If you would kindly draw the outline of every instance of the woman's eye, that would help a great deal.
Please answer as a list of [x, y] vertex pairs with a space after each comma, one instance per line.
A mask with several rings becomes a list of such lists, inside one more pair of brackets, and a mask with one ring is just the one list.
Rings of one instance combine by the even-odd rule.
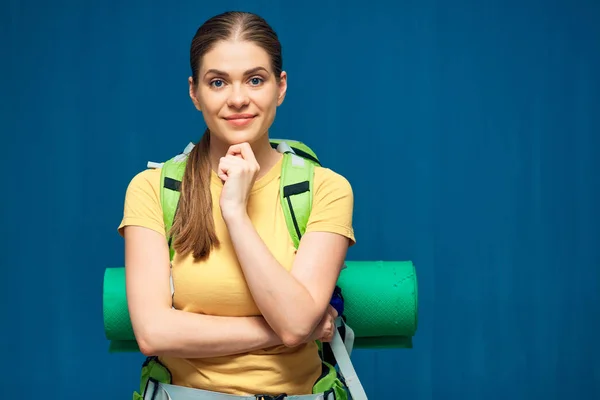
[[221, 80], [215, 80], [211, 82], [212, 85], [218, 88], [222, 86], [223, 85], [223, 81]]
[[250, 80], [250, 81], [252, 85], [259, 85], [263, 81], [262, 79], [258, 77], [255, 77]]

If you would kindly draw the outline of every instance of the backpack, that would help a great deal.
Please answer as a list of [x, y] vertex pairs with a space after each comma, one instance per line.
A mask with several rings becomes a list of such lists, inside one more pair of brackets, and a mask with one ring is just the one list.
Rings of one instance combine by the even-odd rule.
[[[322, 165], [314, 151], [305, 144], [299, 141], [283, 139], [270, 139], [271, 147], [283, 154], [279, 196], [289, 234], [296, 249], [305, 231], [312, 208], [314, 168]], [[338, 312], [338, 327], [332, 343], [318, 343], [319, 353], [326, 368], [314, 387], [314, 393], [333, 391], [336, 395], [336, 399], [345, 400], [349, 398], [346, 388], [350, 390], [355, 400], [367, 398], [355, 372], [349, 357], [352, 350], [354, 337], [352, 329], [346, 325], [343, 313], [343, 298], [340, 287], [336, 286], [330, 303]], [[194, 147], [194, 143], [189, 143], [182, 153], [163, 163], [148, 162], [148, 168], [160, 168], [160, 200], [163, 212], [163, 218], [169, 246], [170, 259], [172, 262], [175, 252], [172, 245], [172, 238], [169, 234], [172, 226], [180, 196], [180, 188], [188, 156]], [[165, 372], [156, 357], [149, 357], [144, 364], [142, 375], [152, 375], [151, 371], [157, 367], [163, 376], [169, 376], [168, 371]], [[170, 282], [172, 297], [174, 294], [174, 288], [171, 265]], [[142, 385], [143, 394], [145, 385]]]

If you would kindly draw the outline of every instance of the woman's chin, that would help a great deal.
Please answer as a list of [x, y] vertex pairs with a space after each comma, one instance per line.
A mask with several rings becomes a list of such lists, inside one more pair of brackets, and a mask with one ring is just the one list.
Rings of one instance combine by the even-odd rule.
[[259, 134], [255, 129], [250, 129], [246, 130], [233, 132], [228, 132], [225, 136], [225, 142], [229, 145], [234, 145], [244, 143], [254, 143], [263, 137], [263, 134]]

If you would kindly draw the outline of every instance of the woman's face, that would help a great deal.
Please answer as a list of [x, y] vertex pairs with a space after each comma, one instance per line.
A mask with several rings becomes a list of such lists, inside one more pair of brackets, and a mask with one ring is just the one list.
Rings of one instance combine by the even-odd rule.
[[204, 55], [199, 72], [197, 85], [195, 87], [190, 77], [190, 96], [197, 109], [202, 112], [206, 123], [211, 132], [211, 138], [215, 138], [227, 145], [245, 142], [253, 143], [265, 137], [275, 117], [277, 107], [283, 103], [287, 86], [287, 77], [285, 72], [281, 72], [281, 79], [278, 83], [272, 70], [270, 56], [262, 49], [250, 41], [220, 41], [215, 47]]

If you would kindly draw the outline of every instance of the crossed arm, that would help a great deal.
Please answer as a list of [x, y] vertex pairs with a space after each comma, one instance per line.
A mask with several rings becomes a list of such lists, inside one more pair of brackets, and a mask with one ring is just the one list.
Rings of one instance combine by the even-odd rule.
[[169, 259], [168, 246], [164, 237], [151, 229], [135, 226], [128, 226], [124, 228], [127, 295], [132, 324], [141, 352], [146, 355], [167, 355], [176, 357], [197, 358], [222, 356], [241, 353], [279, 345], [295, 346], [313, 339], [312, 335], [326, 311], [340, 269], [330, 266], [342, 264], [348, 245], [347, 239], [337, 234], [315, 232], [306, 234], [302, 241], [291, 273], [284, 270], [273, 257], [247, 217], [230, 224], [229, 229], [234, 232], [232, 238], [247, 281], [256, 302], [264, 317], [219, 317], [186, 312], [171, 308], [171, 295], [169, 283]]
[[284, 269], [273, 256], [256, 231], [249, 217], [244, 211], [237, 215], [224, 217], [232, 242], [254, 300], [267, 322], [286, 346], [292, 347], [305, 342], [317, 326], [327, 309], [349, 246], [349, 239], [339, 234], [327, 232], [308, 232], [302, 237], [291, 273]]
[[124, 228], [127, 296], [132, 325], [141, 352], [146, 355], [166, 355], [175, 357], [198, 358], [222, 356], [255, 350], [282, 344], [281, 340], [262, 317], [220, 317], [186, 312], [171, 308], [171, 294], [169, 282], [169, 250], [164, 236], [148, 228], [136, 226], [128, 226]]

